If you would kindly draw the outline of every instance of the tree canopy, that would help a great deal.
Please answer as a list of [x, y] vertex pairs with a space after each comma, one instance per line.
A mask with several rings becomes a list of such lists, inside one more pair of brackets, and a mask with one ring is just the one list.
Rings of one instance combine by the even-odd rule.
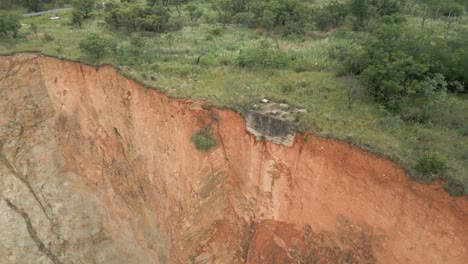
[[94, 0], [73, 0], [73, 5], [75, 9], [76, 10], [83, 14], [84, 19], [85, 18], [89, 17], [96, 3], [96, 1]]
[[164, 6], [159, 4], [152, 6], [130, 5], [115, 5], [106, 12], [105, 20], [109, 27], [116, 30], [124, 29], [128, 32], [146, 31], [162, 33], [170, 30], [174, 25], [170, 23], [171, 15], [170, 10]]
[[0, 9], [0, 35], [6, 36], [10, 35], [16, 38], [19, 30], [21, 28], [20, 17], [18, 14], [13, 13], [6, 11], [1, 11]]
[[79, 46], [83, 53], [90, 58], [95, 60], [99, 60], [103, 58], [106, 53], [107, 53], [109, 44], [109, 40], [95, 33], [88, 36], [79, 43]]

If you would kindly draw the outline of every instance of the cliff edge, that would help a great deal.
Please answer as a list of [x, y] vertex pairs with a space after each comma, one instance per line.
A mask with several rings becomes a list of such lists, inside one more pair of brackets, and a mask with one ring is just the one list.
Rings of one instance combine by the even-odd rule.
[[[429, 185], [412, 181], [401, 167], [387, 160], [343, 143], [310, 135], [296, 137], [290, 147], [256, 139], [246, 131], [246, 122], [242, 117], [230, 111], [213, 108], [205, 110], [199, 101], [172, 99], [127, 79], [111, 66], [93, 67], [34, 54], [18, 54], [0, 58], [0, 263], [465, 263], [468, 258], [468, 202], [466, 198], [452, 198], [436, 183]], [[197, 130], [208, 125], [220, 144], [209, 152], [198, 152], [189, 140]]]

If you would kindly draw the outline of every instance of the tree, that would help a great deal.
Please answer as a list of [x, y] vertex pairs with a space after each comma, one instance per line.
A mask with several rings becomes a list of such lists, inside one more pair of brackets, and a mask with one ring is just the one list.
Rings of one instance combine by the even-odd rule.
[[189, 17], [192, 23], [196, 23], [198, 20], [203, 14], [203, 9], [201, 8], [196, 4], [192, 2], [185, 6], [185, 10], [187, 10], [189, 14]]
[[0, 35], [2, 35], [6, 36], [10, 33], [15, 39], [21, 26], [20, 20], [20, 16], [17, 14], [5, 11], [0, 11]]
[[231, 22], [232, 18], [238, 14], [245, 12], [248, 8], [248, 4], [255, 0], [208, 0], [208, 1], [211, 5], [212, 9], [214, 10], [218, 13], [218, 17], [219, 21], [225, 24]]
[[370, 5], [371, 5], [373, 10], [376, 14], [381, 16], [388, 15], [392, 15], [400, 12], [406, 3], [406, 0], [368, 0]]
[[79, 10], [73, 10], [72, 13], [72, 21], [75, 26], [80, 29], [81, 29], [83, 20], [84, 20], [84, 16], [82, 12]]
[[13, 9], [15, 7], [14, 4], [14, 0], [2, 0], [4, 1], [0, 1], [0, 9]]
[[231, 4], [234, 15], [235, 14], [245, 11], [247, 4], [252, 0], [231, 0]]
[[218, 14], [218, 19], [221, 23], [225, 24], [229, 23], [234, 13], [231, 8], [230, 1], [232, 0], [208, 0], [208, 1], [211, 5], [212, 9], [216, 11]]
[[352, 110], [352, 107], [355, 101], [363, 96], [364, 92], [363, 87], [354, 74], [348, 74], [342, 77], [342, 79], [343, 87], [345, 91], [347, 98], [347, 105], [349, 110]]
[[149, 8], [148, 6], [134, 5], [127, 6], [118, 6], [110, 10], [106, 13], [105, 20], [109, 26], [117, 30], [123, 28], [129, 33], [140, 31], [148, 31], [161, 33], [173, 29], [173, 24], [170, 23], [171, 15], [169, 8], [159, 5]]
[[387, 16], [393, 15], [401, 12], [402, 8], [406, 4], [406, 0], [351, 0], [350, 5], [350, 9], [351, 13], [355, 18], [353, 26], [355, 30], [363, 27], [367, 25], [369, 21], [372, 17]]
[[339, 2], [335, 0], [329, 4], [324, 7], [319, 9], [315, 11], [314, 16], [314, 22], [318, 29], [323, 30], [327, 30], [332, 27], [336, 27], [342, 24], [348, 14], [348, 4]]
[[152, 8], [153, 9], [137, 10], [133, 11], [140, 14], [138, 19], [137, 17], [137, 29], [141, 31], [146, 31], [162, 33], [167, 31], [169, 27], [169, 21], [171, 17], [170, 10], [166, 7], [158, 5]]
[[367, 23], [369, 19], [369, 5], [368, 0], [351, 0], [350, 5], [350, 9], [351, 13], [355, 18], [355, 22], [354, 20], [353, 27], [356, 29], [360, 28], [367, 24]]
[[82, 52], [84, 53], [89, 57], [93, 59], [99, 60], [104, 57], [105, 53], [107, 52], [107, 48], [109, 44], [109, 40], [95, 33], [93, 33], [81, 41], [80, 42], [79, 46]]
[[420, 94], [424, 94], [426, 87], [425, 83], [431, 75], [427, 52], [425, 52], [425, 42], [423, 36], [419, 35], [408, 27], [405, 18], [398, 16], [386, 16], [377, 21], [375, 27], [371, 30], [372, 35], [365, 47], [368, 59], [367, 63], [362, 68], [361, 78], [368, 88], [370, 93], [376, 101], [381, 103], [391, 110], [398, 110], [405, 98]]
[[465, 59], [468, 57], [468, 29], [456, 31], [449, 39], [437, 38], [433, 38], [427, 46], [426, 52], [428, 55], [428, 62], [430, 63], [432, 72], [437, 72], [443, 74], [446, 78], [448, 82], [448, 89], [453, 92], [464, 93], [468, 93], [468, 74], [466, 74], [468, 67], [468, 60]]
[[29, 10], [27, 11], [38, 12], [42, 10], [43, 2], [42, 0], [26, 0], [25, 3], [25, 7]]
[[83, 18], [88, 18], [90, 15], [95, 5], [95, 0], [74, 0], [73, 3], [73, 5], [75, 9], [83, 14]]
[[370, 94], [374, 97], [376, 101], [383, 103], [386, 107], [392, 110], [399, 110], [403, 99], [407, 97], [421, 92], [420, 89], [425, 87], [422, 84], [429, 69], [429, 65], [420, 62], [402, 52], [394, 52], [389, 54], [384, 54], [378, 61], [381, 63], [373, 63], [364, 70], [361, 76], [368, 86]]
[[147, 6], [148, 4], [151, 8], [152, 7], [158, 4], [159, 0], [147, 0]]
[[468, 54], [468, 30], [458, 29], [449, 38], [445, 39], [436, 34], [431, 35], [430, 32], [423, 32], [410, 26], [405, 17], [397, 15], [378, 17], [369, 29], [368, 36], [360, 45], [356, 43], [342, 47], [337, 47], [331, 50], [330, 56], [342, 63], [342, 73], [352, 72], [359, 75], [360, 79], [374, 100], [382, 104], [388, 109], [401, 112], [403, 107], [418, 99], [426, 99], [430, 100], [449, 91], [459, 93], [467, 93], [468, 77], [466, 73], [468, 66], [467, 58]]
[[265, 28], [270, 33], [281, 33], [285, 35], [292, 34], [301, 34], [305, 32], [312, 21], [310, 14], [311, 12], [309, 6], [302, 1], [298, 0], [253, 0], [248, 5], [248, 11], [252, 16], [254, 20], [254, 26]]

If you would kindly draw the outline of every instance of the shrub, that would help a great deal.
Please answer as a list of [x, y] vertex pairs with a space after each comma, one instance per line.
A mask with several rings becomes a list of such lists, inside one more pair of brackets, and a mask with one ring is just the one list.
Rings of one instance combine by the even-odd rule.
[[88, 18], [90, 15], [96, 3], [95, 4], [95, 0], [74, 0], [72, 3], [74, 8], [83, 15], [84, 18]]
[[467, 151], [466, 149], [462, 155], [462, 159], [467, 160], [468, 160], [468, 149]]
[[203, 15], [204, 11], [205, 10], [198, 5], [192, 2], [191, 2], [186, 5], [185, 6], [185, 10], [188, 11], [189, 16], [190, 20], [192, 23], [196, 23], [201, 16]]
[[107, 47], [110, 45], [109, 40], [95, 33], [93, 33], [81, 41], [80, 42], [79, 46], [82, 52], [86, 54], [90, 58], [99, 60], [100, 59], [104, 56], [107, 51]]
[[281, 33], [285, 35], [305, 33], [310, 27], [311, 22], [311, 9], [308, 4], [301, 0], [285, 0], [281, 1], [273, 0], [256, 0], [249, 3], [247, 11], [250, 13], [251, 21], [245, 21], [253, 26], [262, 28], [269, 32]]
[[54, 40], [54, 38], [51, 34], [47, 33], [44, 34], [44, 39], [46, 42], [50, 42]]
[[331, 3], [315, 11], [313, 19], [317, 28], [320, 30], [328, 30], [333, 27], [337, 27], [343, 23], [348, 13], [347, 3], [340, 3], [337, 1], [332, 1]]
[[150, 65], [150, 69], [153, 71], [158, 71], [160, 68], [159, 64], [155, 63], [154, 63]]
[[84, 13], [78, 10], [73, 10], [72, 13], [72, 22], [76, 27], [80, 29], [82, 28], [82, 24], [84, 19]]
[[0, 10], [0, 36], [6, 36], [11, 33], [11, 34], [15, 39], [17, 37], [19, 30], [21, 26], [20, 19], [21, 17], [17, 14], [11, 12]]
[[241, 50], [239, 55], [237, 59], [238, 65], [245, 68], [254, 68], [258, 69], [265, 68], [281, 69], [287, 67], [294, 59], [294, 57], [285, 52], [281, 51], [274, 50], [270, 47], [264, 43], [257, 47], [253, 47]]
[[194, 145], [196, 149], [207, 152], [218, 144], [215, 137], [214, 136], [211, 132], [211, 130], [209, 126], [208, 126], [201, 129], [191, 136], [191, 141]]
[[144, 31], [161, 33], [168, 31], [177, 30], [181, 28], [181, 24], [176, 21], [171, 21], [171, 14], [169, 8], [161, 5], [156, 5], [150, 8], [142, 5], [132, 5], [128, 6], [124, 5], [118, 5], [105, 13], [105, 21], [109, 27], [117, 30], [120, 29], [124, 29], [129, 33], [139, 31]]
[[421, 158], [416, 168], [418, 171], [424, 175], [438, 174], [442, 174], [446, 170], [447, 166], [447, 160], [444, 156], [437, 152], [433, 151], [426, 151]]
[[213, 36], [221, 36], [223, 33], [223, 28], [219, 27], [216, 27], [210, 30], [210, 34]]
[[411, 106], [405, 106], [401, 109], [400, 113], [401, 119], [405, 121], [406, 122], [412, 122], [424, 124], [427, 120], [429, 118], [425, 115], [425, 111], [419, 107]]
[[449, 179], [444, 185], [444, 189], [448, 192], [449, 192], [451, 196], [455, 196], [455, 197], [459, 196], [463, 196], [465, 193], [465, 188], [462, 183], [452, 179]]

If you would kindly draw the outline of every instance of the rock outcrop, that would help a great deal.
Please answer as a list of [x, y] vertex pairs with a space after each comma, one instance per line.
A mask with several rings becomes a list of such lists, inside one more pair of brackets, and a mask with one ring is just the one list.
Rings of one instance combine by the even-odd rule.
[[296, 131], [292, 124], [289, 122], [257, 112], [253, 111], [249, 111], [246, 115], [246, 123], [247, 125], [246, 130], [256, 137], [258, 141], [259, 140], [266, 140], [271, 141], [275, 143], [280, 144], [287, 146], [292, 146], [294, 142]]
[[[437, 183], [428, 185], [411, 181], [402, 168], [392, 162], [340, 142], [307, 135], [296, 137], [292, 147], [257, 140], [246, 131], [246, 124], [243, 118], [230, 111], [202, 108], [203, 102], [173, 99], [125, 78], [111, 66], [93, 67], [33, 54], [18, 54], [10, 57], [0, 57], [0, 263], [465, 263], [468, 258], [468, 203], [466, 198], [452, 198]], [[207, 153], [197, 151], [190, 141], [191, 135], [209, 123], [219, 145]]]

